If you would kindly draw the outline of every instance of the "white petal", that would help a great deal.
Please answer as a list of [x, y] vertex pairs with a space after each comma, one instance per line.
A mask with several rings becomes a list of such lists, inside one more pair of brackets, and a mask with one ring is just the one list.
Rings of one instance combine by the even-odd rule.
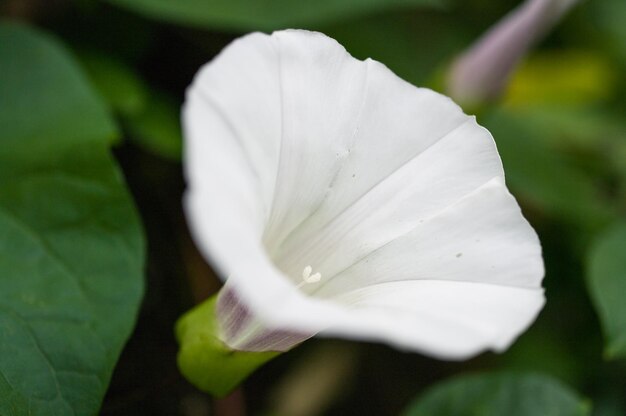
[[283, 120], [279, 169], [277, 177], [272, 214], [266, 229], [264, 240], [271, 253], [290, 232], [318, 209], [345, 160], [349, 157], [351, 145], [354, 139], [366, 90], [368, 64], [354, 59], [334, 40], [318, 33], [299, 31], [274, 32], [273, 38], [279, 55]]
[[[185, 166], [190, 188], [202, 191], [217, 184], [226, 188], [244, 189], [255, 198], [255, 209], [262, 215], [263, 227], [268, 216], [271, 206], [278, 167], [281, 135], [281, 94], [279, 63], [274, 43], [270, 37], [259, 33], [254, 33], [235, 41], [222, 51], [219, 56], [200, 70], [187, 93], [187, 98], [183, 112], [185, 132]], [[235, 178], [244, 176], [248, 184], [244, 187]]]
[[[289, 31], [277, 33], [280, 47], [284, 122], [281, 160], [271, 221], [267, 226], [265, 242], [272, 247], [272, 255], [279, 258], [287, 243], [283, 243], [285, 238], [298, 238], [294, 234], [311, 235], [361, 198], [372, 188], [443, 137], [469, 120], [451, 100], [430, 90], [416, 88], [397, 77], [383, 65], [371, 60], [362, 62], [353, 58], [333, 40], [318, 34], [312, 35]], [[493, 175], [492, 165], [486, 165], [485, 170], [492, 170]], [[277, 251], [273, 248], [278, 244], [283, 245]]]
[[[283, 128], [290, 132], [295, 119], [285, 120], [284, 111], [290, 117], [297, 116], [287, 109], [283, 99], [307, 102], [312, 109], [318, 105], [305, 96], [292, 93], [283, 98], [283, 89], [298, 87], [298, 80], [282, 74], [294, 63], [298, 64], [302, 50], [312, 49], [313, 56], [299, 66], [288, 71], [305, 71], [309, 65], [315, 68], [333, 67], [332, 60], [341, 71], [343, 61], [365, 68], [362, 63], [351, 58], [339, 44], [321, 34], [301, 31], [287, 31], [271, 36], [256, 33], [235, 41], [200, 71], [188, 91], [183, 113], [185, 140], [185, 165], [188, 188], [185, 197], [185, 207], [191, 231], [201, 251], [217, 268], [223, 278], [229, 277], [254, 311], [269, 311], [265, 318], [272, 322], [281, 315], [272, 313], [277, 302], [283, 307], [305, 304], [307, 300], [273, 264], [267, 255], [262, 240], [273, 201], [275, 182], [283, 189], [288, 183], [277, 177], [278, 168], [284, 159], [292, 166], [292, 159], [279, 153], [290, 154], [289, 146], [281, 143], [295, 140], [295, 146], [300, 142], [303, 149], [294, 148], [296, 161], [305, 155], [314, 156], [324, 151], [324, 146], [313, 149], [296, 137], [283, 138]], [[331, 71], [317, 78], [315, 85], [303, 78], [301, 87], [314, 91], [323, 87], [329, 88], [317, 98], [333, 93], [333, 98], [321, 104], [331, 107], [335, 101], [340, 102], [347, 91], [339, 86], [350, 82], [352, 74], [348, 73], [341, 78], [341, 82], [331, 81], [341, 74]], [[328, 127], [343, 120], [336, 111], [329, 111]], [[313, 321], [307, 326], [318, 331], [323, 326]], [[295, 166], [295, 173], [308, 167], [307, 161], [302, 161], [304, 166]], [[357, 93], [363, 81], [356, 81], [352, 90]], [[312, 118], [311, 124], [322, 124], [326, 122]], [[316, 137], [328, 145], [331, 139]], [[278, 37], [285, 44], [280, 46]]]
[[[235, 42], [202, 70], [189, 91], [184, 111], [186, 172], [189, 183], [186, 206], [189, 222], [200, 249], [229, 281], [227, 285], [266, 328], [297, 333], [301, 340], [321, 330], [353, 336], [380, 339], [437, 356], [460, 357], [487, 348], [501, 348], [528, 325], [539, 309], [543, 298], [539, 285], [543, 272], [538, 240], [504, 186], [501, 165], [491, 135], [444, 96], [406, 84], [377, 61], [356, 61], [335, 41], [315, 32], [285, 31], [269, 35], [253, 34]], [[272, 349], [273, 337], [262, 329], [255, 332], [239, 332], [241, 345], [262, 345], [261, 349]], [[240, 324], [235, 311], [222, 317], [232, 325]], [[465, 344], [445, 345], [459, 340], [458, 334], [468, 334]], [[303, 275], [321, 277], [319, 282], [303, 282]], [[287, 350], [284, 336], [274, 347]], [[440, 320], [445, 322], [437, 330], [421, 327], [435, 325]], [[415, 301], [429, 307], [429, 314], [416, 306]], [[476, 329], [483, 318], [484, 329]], [[449, 295], [438, 293], [450, 288]]]
[[[325, 276], [333, 276], [373, 251], [408, 232], [493, 179], [503, 177], [500, 160], [489, 132], [476, 124], [475, 119], [467, 117], [466, 121], [394, 171], [388, 176], [383, 178], [355, 202], [329, 221], [330, 214], [321, 212], [292, 233], [289, 239], [283, 243], [282, 250], [276, 258], [276, 262], [282, 270], [292, 275], [304, 261], [313, 264]], [[341, 184], [332, 195], [338, 198], [345, 193], [344, 188], [349, 188], [351, 184]], [[324, 217], [323, 226], [316, 220], [320, 216]]]
[[[436, 357], [454, 359], [467, 357], [486, 349], [503, 350], [534, 320], [543, 303], [543, 292], [539, 285], [543, 272], [540, 247], [533, 231], [523, 218], [515, 202], [499, 179], [495, 179], [423, 223], [407, 234], [365, 257], [338, 275], [311, 287], [314, 297], [282, 303], [278, 301], [259, 310], [266, 323], [271, 322], [273, 327], [288, 328], [300, 334], [293, 339], [301, 341], [322, 328], [329, 334], [364, 339], [383, 340], [403, 348], [417, 350]], [[261, 331], [258, 338], [265, 339], [268, 331]], [[284, 349], [284, 345], [278, 342], [274, 347]]]
[[[538, 288], [544, 273], [541, 250], [537, 236], [523, 217], [514, 199], [507, 191], [500, 179], [497, 177], [439, 213], [418, 223], [408, 232], [353, 261], [337, 274], [316, 286], [314, 290], [316, 296], [328, 297], [364, 286], [386, 281], [413, 280], [449, 280], [477, 282], [531, 288]], [[324, 274], [322, 262], [320, 268]]]
[[506, 349], [522, 331], [532, 323], [544, 303], [543, 290], [501, 286], [481, 283], [425, 280], [427, 281], [414, 281], [388, 282], [354, 291], [337, 300], [349, 305], [351, 317], [341, 320], [327, 331], [328, 335], [339, 334], [360, 339], [382, 340], [403, 349], [416, 350], [438, 358], [451, 359], [465, 359], [487, 349], [498, 351]]

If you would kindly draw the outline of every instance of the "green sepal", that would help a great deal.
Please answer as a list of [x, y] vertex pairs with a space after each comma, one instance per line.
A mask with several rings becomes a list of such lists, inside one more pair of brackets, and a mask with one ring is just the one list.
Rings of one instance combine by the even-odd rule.
[[217, 295], [214, 295], [189, 311], [180, 318], [176, 325], [176, 336], [179, 343], [179, 350], [177, 360], [180, 371], [198, 389], [219, 397], [227, 395], [251, 374], [256, 369], [268, 361], [280, 354], [280, 352], [250, 352], [231, 349], [218, 338], [218, 325], [215, 313]]

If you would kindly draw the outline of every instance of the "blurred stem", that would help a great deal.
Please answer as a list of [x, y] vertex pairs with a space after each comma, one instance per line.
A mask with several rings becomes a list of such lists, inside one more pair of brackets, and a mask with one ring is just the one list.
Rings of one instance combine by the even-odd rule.
[[246, 412], [245, 397], [243, 389], [240, 387], [235, 390], [225, 397], [215, 400], [214, 407], [214, 416], [245, 416]]
[[312, 416], [322, 414], [335, 399], [351, 384], [350, 380], [354, 377], [358, 360], [358, 350], [355, 344], [337, 341], [326, 341], [303, 356], [279, 382], [271, 396], [271, 410], [266, 414], [278, 416]]
[[456, 100], [464, 105], [480, 104], [498, 97], [505, 86], [512, 72], [531, 47], [548, 32], [578, 0], [527, 0], [495, 24], [464, 53], [457, 60], [452, 66], [448, 81], [448, 93]]

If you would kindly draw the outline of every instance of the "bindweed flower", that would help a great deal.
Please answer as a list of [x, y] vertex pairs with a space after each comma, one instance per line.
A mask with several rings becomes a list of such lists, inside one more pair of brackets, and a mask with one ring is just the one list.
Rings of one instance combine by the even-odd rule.
[[183, 113], [185, 137], [185, 169], [188, 185], [185, 203], [190, 227], [200, 249], [226, 281], [216, 302], [220, 339], [232, 349], [247, 351], [285, 351], [317, 333], [344, 337], [380, 341], [440, 358], [463, 359], [486, 349], [503, 350], [533, 321], [544, 303], [542, 287], [543, 265], [539, 240], [505, 186], [501, 162], [491, 135], [445, 96], [404, 82], [378, 61], [353, 59], [340, 44], [320, 33], [291, 30], [266, 34], [255, 33], [238, 39], [200, 70], [188, 91]]

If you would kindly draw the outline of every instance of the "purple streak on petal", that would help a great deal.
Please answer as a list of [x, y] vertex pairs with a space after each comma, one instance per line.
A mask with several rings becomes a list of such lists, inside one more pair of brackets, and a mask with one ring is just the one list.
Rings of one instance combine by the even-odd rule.
[[287, 351], [299, 344], [307, 339], [312, 337], [313, 335], [294, 332], [279, 330], [272, 331], [266, 330], [256, 335], [255, 337], [242, 344], [239, 349], [247, 351]]
[[284, 330], [272, 330], [265, 328], [241, 300], [232, 287], [227, 285], [219, 292], [216, 311], [222, 341], [234, 349], [246, 351], [287, 351], [314, 335]]
[[248, 309], [240, 302], [237, 296], [232, 288], [224, 287], [220, 292], [218, 296], [217, 307], [217, 317], [222, 333], [222, 337], [226, 340], [237, 338], [242, 331], [252, 319]]

